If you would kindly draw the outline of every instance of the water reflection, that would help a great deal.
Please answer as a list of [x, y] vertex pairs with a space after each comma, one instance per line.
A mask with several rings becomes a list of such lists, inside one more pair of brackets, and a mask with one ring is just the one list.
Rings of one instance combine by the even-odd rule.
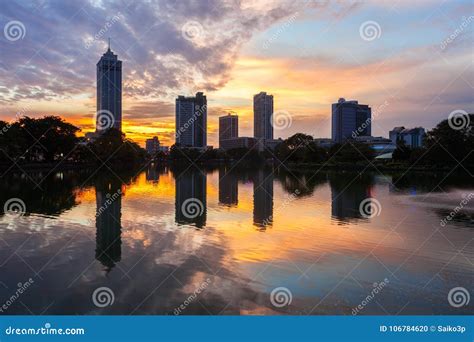
[[331, 189], [331, 204], [332, 206], [331, 213], [333, 217], [344, 223], [349, 223], [351, 220], [364, 218], [359, 209], [361, 202], [371, 197], [371, 188], [373, 184], [373, 176], [369, 174], [361, 174], [357, 175], [351, 174], [344, 174], [334, 173], [329, 175], [329, 182]]
[[274, 191], [273, 187], [274, 175], [273, 170], [266, 168], [262, 168], [256, 172], [253, 176], [253, 221], [255, 226], [264, 229], [267, 225], [272, 225], [273, 215], [273, 201]]
[[[267, 168], [253, 169], [235, 169], [228, 167], [203, 172], [199, 169], [173, 166], [170, 170], [153, 166], [138, 175], [108, 173], [66, 172], [47, 176], [44, 180], [38, 175], [10, 175], [0, 181], [0, 200], [17, 197], [25, 201], [28, 213], [17, 220], [6, 215], [0, 216], [0, 279], [7, 287], [0, 286], [0, 298], [9, 298], [17, 283], [35, 276], [35, 284], [21, 300], [33, 313], [62, 314], [171, 314], [205, 282], [205, 290], [180, 314], [349, 314], [372, 291], [374, 283], [389, 278], [389, 285], [360, 314], [467, 314], [472, 311], [472, 306], [455, 309], [445, 300], [449, 289], [458, 286], [469, 287], [474, 280], [472, 268], [474, 235], [474, 198], [441, 227], [440, 222], [474, 190], [472, 180], [447, 177], [416, 177], [413, 182], [408, 175], [384, 177], [370, 173], [357, 174], [346, 172], [300, 172]], [[90, 301], [92, 292], [102, 285], [114, 290], [116, 301], [113, 306], [99, 309]], [[280, 308], [272, 305], [269, 298], [271, 291], [280, 286], [290, 289], [293, 296], [292, 305]], [[360, 203], [368, 198], [376, 198], [383, 206], [381, 216], [363, 219], [359, 211]], [[184, 211], [188, 199], [203, 204], [197, 215]], [[24, 305], [17, 303], [6, 314], [29, 314]], [[41, 182], [41, 190], [28, 178]], [[431, 192], [438, 185], [443, 191]], [[442, 234], [433, 233], [438, 226]]]
[[235, 172], [231, 172], [231, 171], [225, 168], [219, 168], [219, 203], [225, 206], [232, 207], [238, 205], [238, 178]]
[[190, 168], [183, 171], [179, 170], [175, 170], [176, 174], [175, 179], [175, 219], [177, 224], [193, 224], [200, 229], [206, 225], [207, 206], [206, 195], [207, 184], [206, 175], [200, 170], [196, 168]]
[[116, 181], [112, 183], [99, 184], [95, 186], [96, 194], [96, 244], [95, 257], [104, 267], [107, 273], [111, 271], [115, 264], [121, 260], [121, 223], [122, 191], [120, 182]]

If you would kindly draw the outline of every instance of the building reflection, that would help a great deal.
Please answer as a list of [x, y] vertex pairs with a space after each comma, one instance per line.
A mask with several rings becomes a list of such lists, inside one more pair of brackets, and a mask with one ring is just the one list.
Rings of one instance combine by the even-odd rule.
[[151, 182], [154, 183], [158, 183], [160, 175], [164, 175], [168, 171], [166, 167], [161, 164], [151, 163], [147, 169], [145, 171], [146, 180]]
[[253, 188], [254, 192], [253, 201], [253, 219], [254, 225], [262, 229], [269, 225], [271, 225], [273, 220], [273, 184], [274, 176], [271, 169], [264, 168], [259, 170], [254, 174], [253, 181]]
[[96, 185], [96, 246], [95, 257], [104, 267], [107, 272], [110, 272], [115, 265], [121, 260], [121, 200], [122, 192], [120, 183], [110, 184]]
[[197, 227], [201, 228], [205, 226], [206, 222], [206, 213], [207, 209], [206, 192], [207, 183], [205, 173], [193, 168], [177, 174], [175, 182], [175, 221], [179, 224], [193, 224]]
[[222, 168], [219, 171], [219, 204], [227, 206], [238, 206], [238, 177], [233, 173], [229, 172], [228, 173], [226, 169]]
[[366, 174], [342, 174], [337, 173], [329, 175], [329, 182], [331, 189], [331, 197], [332, 203], [331, 212], [333, 217], [343, 222], [348, 222], [354, 219], [359, 219], [364, 218], [359, 209], [362, 201], [371, 197], [371, 187], [373, 183], [373, 176]]

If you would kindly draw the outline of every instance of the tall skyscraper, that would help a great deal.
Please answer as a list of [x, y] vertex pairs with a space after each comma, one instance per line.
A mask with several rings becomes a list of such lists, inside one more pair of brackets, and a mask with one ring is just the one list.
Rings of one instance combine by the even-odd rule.
[[273, 108], [273, 95], [269, 95], [268, 96], [266, 92], [262, 92], [254, 96], [253, 104], [254, 108], [254, 137], [260, 141], [271, 140], [273, 139], [273, 128], [271, 120], [272, 120]]
[[343, 98], [340, 98], [338, 103], [332, 104], [332, 140], [336, 143], [340, 143], [345, 140], [360, 136], [371, 136], [371, 108], [367, 105], [358, 104], [358, 101], [347, 101]]
[[177, 144], [183, 147], [190, 147], [203, 148], [207, 146], [207, 101], [206, 97], [202, 92], [198, 92], [195, 97], [178, 96], [176, 100], [176, 144]]
[[233, 139], [238, 137], [238, 116], [229, 114], [218, 118], [220, 119], [219, 120], [219, 145], [222, 149], [221, 142], [224, 140]]
[[97, 106], [96, 127], [96, 131], [101, 132], [111, 127], [122, 131], [122, 61], [118, 60], [118, 57], [110, 49], [110, 40], [109, 42], [109, 46], [107, 51], [101, 58], [97, 64]]

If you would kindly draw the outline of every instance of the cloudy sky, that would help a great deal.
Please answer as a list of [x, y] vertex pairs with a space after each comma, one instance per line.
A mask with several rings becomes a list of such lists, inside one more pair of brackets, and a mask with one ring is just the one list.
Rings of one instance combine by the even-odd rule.
[[423, 126], [430, 129], [455, 110], [474, 111], [474, 70], [473, 66], [474, 38], [474, 3], [470, 0], [437, 1], [425, 0], [367, 0], [363, 1], [283, 0], [163, 0], [155, 1], [109, 0], [70, 1], [58, 0], [15, 1], [0, 0], [0, 99], [0, 120], [12, 120], [17, 113], [34, 117], [50, 114], [59, 115], [81, 127], [83, 133], [94, 129], [96, 63], [107, 48], [107, 37], [112, 39], [112, 49], [123, 62], [123, 102], [124, 130], [127, 136], [141, 143], [156, 134], [164, 144], [171, 144], [174, 130], [174, 100], [177, 95], [191, 95], [198, 91], [206, 92], [209, 109], [209, 143], [217, 146], [217, 117], [231, 111], [240, 115], [240, 135], [253, 135], [252, 96], [265, 90], [274, 95], [275, 110], [290, 112], [293, 121], [288, 129], [275, 132], [275, 136], [284, 138], [296, 132], [303, 132], [318, 137], [330, 137], [330, 104], [342, 97], [371, 105], [373, 112], [373, 135], [384, 136], [395, 126]]

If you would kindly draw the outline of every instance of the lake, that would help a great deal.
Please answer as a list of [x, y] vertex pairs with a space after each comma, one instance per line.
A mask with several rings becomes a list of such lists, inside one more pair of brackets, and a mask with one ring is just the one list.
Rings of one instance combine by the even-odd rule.
[[99, 172], [77, 171], [7, 174], [0, 179], [0, 203], [3, 209], [0, 218], [0, 314], [35, 314], [230, 315], [350, 315], [469, 314], [473, 312], [472, 287], [474, 282], [474, 188], [472, 176], [437, 174], [393, 174], [287, 170], [266, 168], [234, 169], [230, 166], [206, 170], [188, 166], [169, 168], [152, 165], [145, 170], [123, 174], [107, 168]]

